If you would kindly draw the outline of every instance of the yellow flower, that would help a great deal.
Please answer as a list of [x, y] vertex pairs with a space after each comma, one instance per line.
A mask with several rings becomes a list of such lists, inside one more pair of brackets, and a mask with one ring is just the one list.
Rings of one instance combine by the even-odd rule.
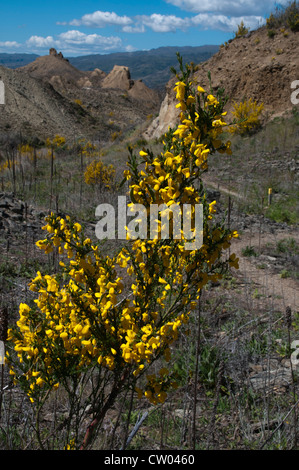
[[219, 104], [218, 100], [212, 95], [210, 93], [207, 97], [207, 99], [208, 105], [213, 106], [211, 105], [216, 106]]
[[183, 101], [185, 98], [185, 90], [186, 84], [183, 82], [180, 81], [176, 83], [176, 87], [174, 89], [176, 92], [176, 99], [180, 101]]
[[80, 232], [82, 229], [81, 225], [79, 223], [75, 223], [74, 225], [74, 229], [78, 232]]

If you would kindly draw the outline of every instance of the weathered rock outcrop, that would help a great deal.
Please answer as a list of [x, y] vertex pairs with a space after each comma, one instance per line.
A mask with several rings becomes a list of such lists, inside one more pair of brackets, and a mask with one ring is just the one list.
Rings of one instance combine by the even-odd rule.
[[102, 84], [102, 88], [114, 88], [124, 90], [129, 90], [134, 85], [134, 81], [131, 80], [131, 76], [130, 71], [128, 67], [124, 66], [115, 65], [112, 70], [103, 80]]
[[37, 136], [41, 139], [58, 134], [68, 137], [80, 135], [83, 129], [92, 127], [92, 118], [86, 113], [80, 115], [81, 121], [78, 120], [77, 109], [78, 106], [60, 93], [50, 84], [45, 81], [39, 80], [34, 78], [24, 71], [8, 69], [0, 66], [0, 75], [5, 85], [5, 105], [1, 106], [0, 123], [0, 133], [12, 133], [21, 131], [23, 135]]
[[159, 103], [159, 98], [157, 93], [153, 90], [149, 88], [140, 80], [132, 80], [129, 68], [125, 66], [120, 66], [116, 65], [113, 69], [103, 80], [101, 84], [101, 88], [124, 90], [127, 94], [129, 96], [136, 100], [148, 103], [152, 103], [153, 106], [157, 106]]
[[49, 53], [49, 55], [56, 57], [62, 60], [66, 60], [64, 61], [69, 62], [69, 60], [65, 58], [64, 57], [62, 53], [62, 52], [57, 53], [57, 50], [54, 48], [50, 48]]
[[[161, 106], [159, 114], [152, 122], [148, 129], [145, 131], [144, 136], [147, 139], [153, 139], [161, 137], [168, 129], [176, 126], [178, 121], [179, 111], [176, 107], [175, 95], [173, 92], [173, 86], [171, 87], [168, 83], [167, 91]], [[171, 85], [173, 85], [171, 80]]]
[[51, 83], [55, 86], [58, 82], [56, 77], [60, 77], [60, 81], [65, 84], [69, 84], [76, 85], [86, 78], [86, 74], [79, 70], [69, 63], [69, 61], [63, 57], [62, 53], [57, 53], [56, 49], [51, 48], [48, 55], [39, 57], [33, 62], [16, 70], [23, 72], [27, 72], [31, 77], [44, 80]]

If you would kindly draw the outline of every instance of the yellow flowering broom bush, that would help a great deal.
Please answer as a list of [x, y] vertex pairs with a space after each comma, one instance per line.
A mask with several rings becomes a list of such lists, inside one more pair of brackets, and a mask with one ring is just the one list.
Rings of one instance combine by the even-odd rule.
[[115, 169], [114, 165], [110, 164], [111, 165], [106, 165], [100, 160], [93, 160], [86, 168], [84, 174], [85, 183], [94, 186], [98, 186], [100, 191], [104, 188], [110, 189], [114, 179], [115, 173]]
[[248, 100], [244, 100], [239, 103], [234, 103], [234, 110], [232, 113], [235, 118], [235, 122], [234, 125], [230, 126], [228, 130], [233, 134], [237, 134], [244, 135], [249, 134], [258, 130], [261, 126], [261, 115], [264, 108], [264, 103], [259, 104], [251, 98]]
[[[128, 232], [128, 244], [113, 258], [102, 252], [101, 243], [93, 243], [91, 239], [85, 237], [81, 226], [69, 217], [63, 218], [51, 214], [46, 220], [44, 239], [37, 242], [37, 246], [47, 254], [56, 249], [61, 257], [61, 270], [60, 274], [42, 275], [39, 271], [29, 286], [37, 297], [33, 305], [21, 304], [18, 324], [9, 330], [9, 339], [12, 346], [7, 358], [14, 380], [23, 387], [36, 409], [40, 410], [53, 391], [61, 388], [69, 398], [71, 416], [62, 423], [64, 447], [72, 440], [72, 447], [85, 449], [91, 446], [97, 430], [107, 412], [124, 391], [135, 390], [139, 398], [146, 397], [151, 404], [164, 403], [169, 389], [176, 386], [175, 375], [166, 365], [170, 360], [173, 342], [177, 339], [181, 326], [187, 322], [192, 311], [196, 308], [201, 290], [211, 280], [217, 280], [228, 265], [238, 267], [238, 261], [234, 254], [225, 260], [223, 254], [237, 234], [214, 221], [215, 203], [207, 203], [200, 176], [208, 169], [208, 158], [216, 151], [231, 154], [230, 143], [223, 143], [221, 139], [222, 129], [225, 125], [222, 98], [208, 93], [193, 82], [190, 66], [183, 67], [180, 59], [181, 73], [175, 88], [180, 114], [180, 125], [165, 135], [163, 152], [156, 156], [149, 150], [141, 151], [138, 158], [130, 149], [128, 164], [124, 177], [129, 183], [131, 202], [143, 204], [150, 218], [150, 204], [163, 204], [163, 210], [175, 204], [182, 208], [184, 204], [203, 204], [203, 245], [198, 249], [186, 249], [186, 238], [161, 237], [161, 224], [157, 223], [156, 236], [148, 239], [135, 238]], [[91, 421], [83, 435], [82, 423], [86, 416], [87, 407], [91, 407]], [[160, 371], [154, 374], [152, 366], [160, 358]], [[129, 274], [130, 285], [123, 283]]]

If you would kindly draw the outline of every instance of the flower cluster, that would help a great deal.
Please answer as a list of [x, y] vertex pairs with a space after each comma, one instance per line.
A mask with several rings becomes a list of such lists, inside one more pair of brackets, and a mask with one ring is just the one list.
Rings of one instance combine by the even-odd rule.
[[115, 169], [114, 165], [110, 164], [111, 165], [106, 165], [100, 160], [95, 160], [90, 163], [85, 170], [84, 177], [86, 184], [91, 185], [98, 185], [99, 187], [104, 186], [108, 190], [113, 182], [115, 173]]
[[58, 135], [57, 135], [51, 140], [49, 137], [46, 141], [46, 145], [48, 148], [52, 148], [56, 149], [65, 146], [66, 142], [66, 141], [65, 137]]
[[264, 108], [264, 103], [259, 104], [251, 99], [245, 100], [239, 103], [234, 103], [234, 110], [232, 113], [235, 118], [236, 124], [232, 125], [228, 130], [233, 134], [239, 134], [244, 135], [249, 133], [255, 131], [260, 128], [261, 124], [261, 114]]

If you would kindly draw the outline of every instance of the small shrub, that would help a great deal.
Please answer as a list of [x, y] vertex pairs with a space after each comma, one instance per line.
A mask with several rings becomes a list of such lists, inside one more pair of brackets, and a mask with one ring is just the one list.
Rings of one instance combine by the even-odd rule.
[[257, 254], [252, 246], [246, 246], [246, 248], [242, 249], [242, 255], [246, 257], [250, 257], [252, 256], [256, 257], [257, 255]]
[[283, 278], [289, 278], [290, 276], [290, 274], [288, 270], [287, 269], [283, 269], [280, 273], [280, 277]]
[[214, 347], [204, 346], [200, 356], [199, 373], [200, 381], [209, 389], [214, 389], [216, 386], [220, 360], [219, 359], [219, 351]]
[[272, 29], [276, 27], [276, 19], [273, 13], [271, 13], [269, 17], [269, 18], [266, 19], [266, 25], [269, 31], [270, 30], [274, 30]]
[[259, 104], [251, 99], [245, 100], [239, 103], [234, 103], [234, 110], [232, 113], [235, 118], [234, 125], [229, 128], [229, 131], [233, 134], [241, 134], [239, 135], [249, 134], [258, 130], [261, 126], [260, 117], [264, 107], [264, 103]]
[[245, 27], [245, 25], [243, 21], [243, 19], [240, 24], [239, 26], [238, 24], [238, 29], [236, 33], [235, 34], [235, 38], [241, 37], [246, 35], [249, 31], [249, 29]]
[[273, 30], [268, 30], [267, 33], [269, 38], [274, 38], [275, 34], [275, 31]]
[[281, 223], [294, 224], [298, 222], [298, 212], [296, 208], [296, 199], [292, 197], [285, 198], [286, 199], [272, 203], [268, 209], [266, 213], [266, 217], [270, 218], [276, 222]]
[[115, 173], [115, 167], [112, 165], [106, 165], [100, 160], [98, 161], [93, 161], [88, 165], [84, 174], [84, 178], [87, 185], [98, 185], [101, 189], [103, 186], [108, 190], [113, 182]]
[[299, 245], [297, 245], [296, 241], [294, 238], [290, 237], [289, 238], [281, 240], [278, 241], [277, 244], [276, 248], [279, 253], [287, 253], [291, 252], [297, 254], [299, 254]]

